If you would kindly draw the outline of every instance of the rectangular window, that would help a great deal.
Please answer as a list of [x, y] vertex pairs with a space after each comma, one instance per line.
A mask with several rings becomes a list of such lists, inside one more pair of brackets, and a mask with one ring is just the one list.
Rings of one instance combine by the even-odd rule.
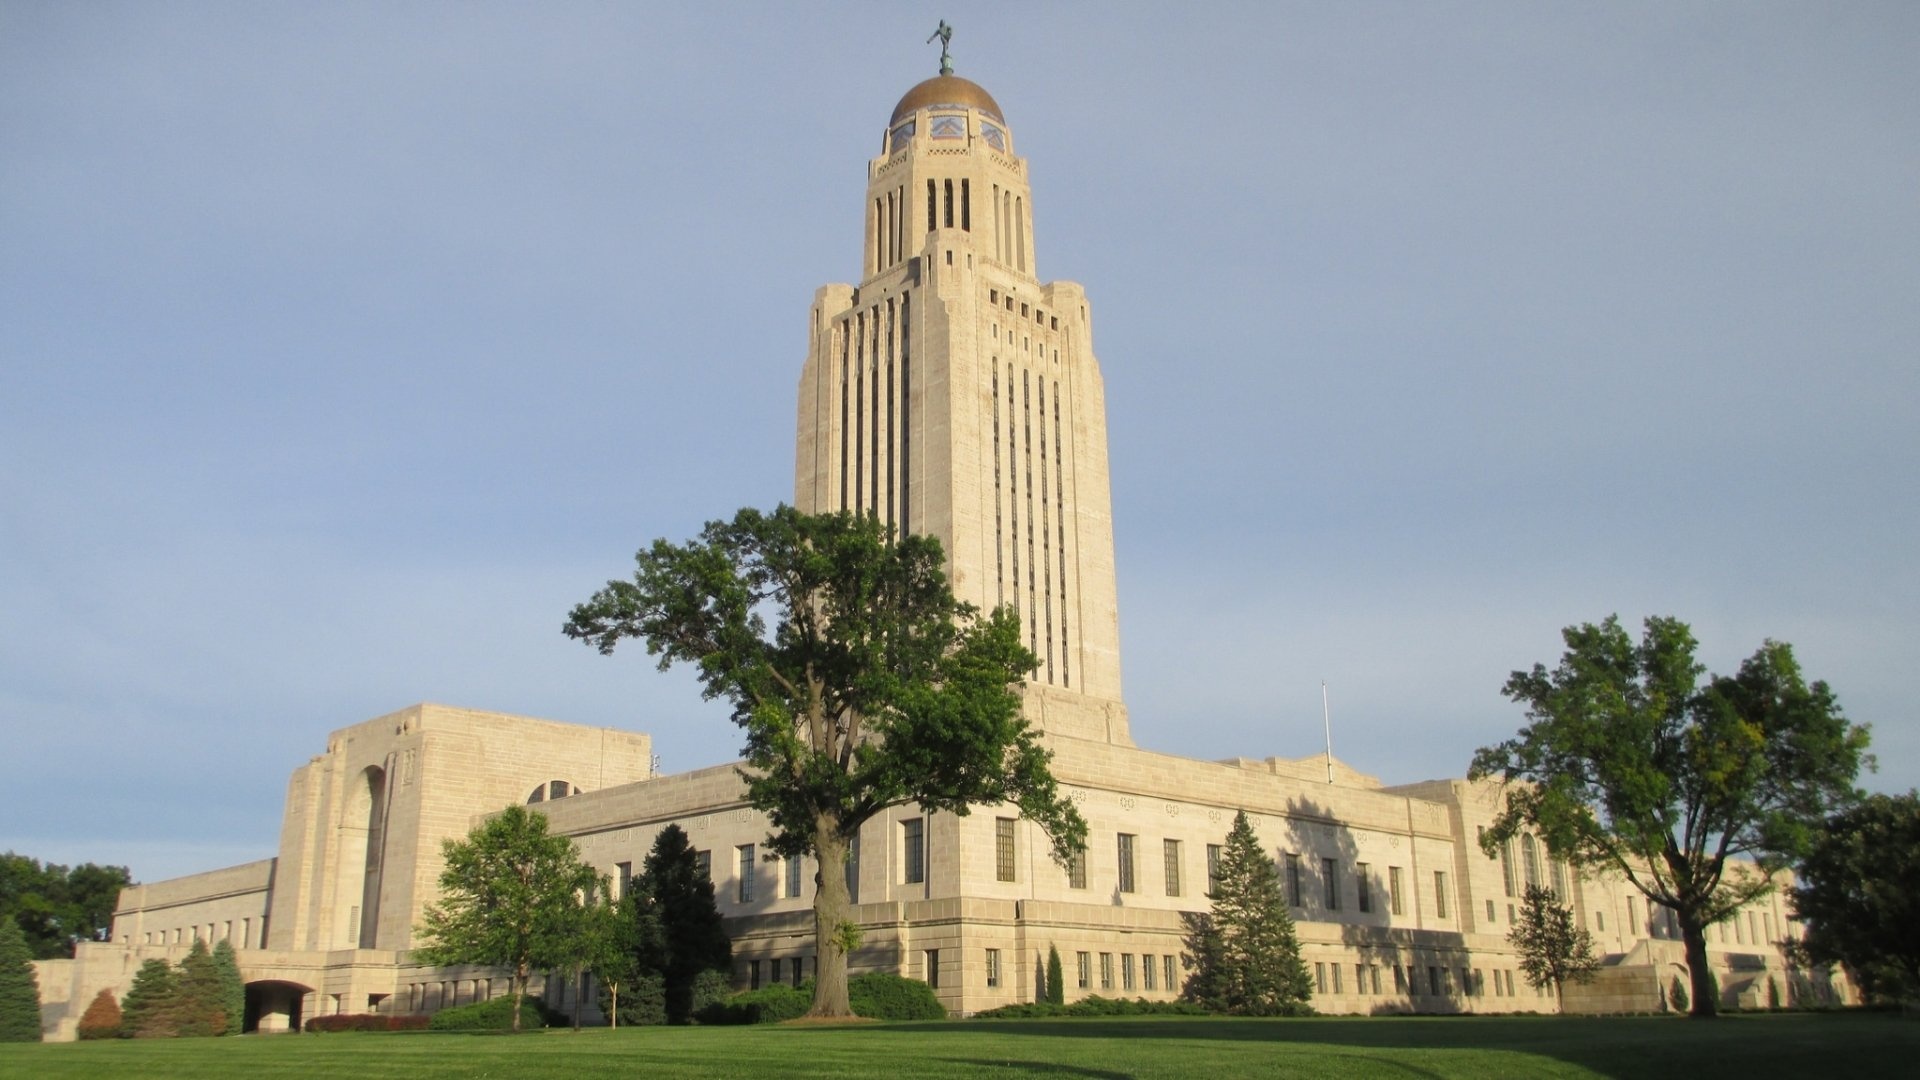
[[1114, 973], [1113, 954], [1104, 952], [1100, 956], [1100, 989], [1113, 989]]
[[771, 967], [769, 979], [770, 984], [779, 984], [782, 979], [784, 961], [780, 958], [775, 958], [771, 960]]
[[1356, 863], [1357, 907], [1360, 912], [1369, 913], [1372, 909], [1371, 891], [1369, 877], [1369, 863]]
[[1405, 994], [1408, 989], [1405, 970], [1397, 962], [1393, 966], [1395, 994]]
[[1367, 994], [1367, 965], [1356, 963], [1355, 968], [1355, 992], [1361, 994]]
[[1286, 853], [1285, 858], [1288, 905], [1295, 907], [1303, 906], [1301, 886], [1301, 876], [1300, 857], [1293, 853]]
[[1078, 989], [1089, 989], [1091, 980], [1091, 956], [1089, 952], [1082, 951], [1077, 953], [1077, 963]]
[[1118, 890], [1123, 893], [1134, 893], [1134, 842], [1136, 838], [1133, 834], [1119, 833], [1118, 838]]
[[1372, 988], [1372, 993], [1376, 995], [1382, 994], [1382, 987], [1379, 972], [1379, 965], [1368, 965]]
[[1169, 992], [1178, 989], [1176, 956], [1169, 954], [1163, 957], [1163, 963], [1164, 985]]
[[1499, 851], [1505, 894], [1508, 897], [1516, 897], [1516, 884], [1512, 854], [1512, 842], [1508, 840], [1501, 843]]
[[1485, 900], [1486, 918], [1489, 923], [1496, 922], [1496, 913], [1495, 904], [1492, 899]]
[[996, 819], [996, 870], [997, 880], [1003, 882], [1012, 882], [1016, 880], [1015, 841], [1015, 819], [1002, 817]]
[[1443, 871], [1434, 871], [1436, 916], [1442, 919], [1448, 918], [1447, 874]]
[[1166, 895], [1176, 897], [1181, 895], [1181, 841], [1173, 839], [1163, 840], [1164, 869], [1166, 888]]
[[1142, 963], [1141, 970], [1143, 989], [1151, 991], [1156, 990], [1156, 968], [1155, 957], [1150, 954], [1143, 954], [1141, 958]]
[[1595, 911], [1596, 925], [1598, 931], [1604, 933], [1606, 929], [1604, 911]]
[[703, 879], [711, 880], [711, 852], [704, 850], [695, 850], [694, 857], [696, 874]]
[[940, 985], [940, 950], [934, 949], [924, 951], [924, 958], [926, 974], [926, 982], [930, 988], [938, 989]]
[[923, 883], [926, 879], [924, 818], [916, 817], [902, 820], [904, 871], [903, 882], [908, 883]]
[[1343, 986], [1342, 965], [1336, 962], [1330, 965], [1331, 969], [1333, 992], [1337, 994], [1344, 992]]
[[1340, 910], [1340, 893], [1336, 871], [1336, 860], [1324, 857], [1321, 861], [1324, 890], [1324, 901], [1326, 909], [1330, 911]]
[[1472, 978], [1469, 993], [1473, 996], [1485, 996], [1484, 983], [1484, 974], [1482, 970], [1477, 968], [1472, 970]]
[[754, 895], [755, 844], [746, 844], [737, 847], [738, 876], [737, 901], [743, 904], [753, 902]]
[[1122, 989], [1131, 991], [1135, 989], [1136, 978], [1135, 969], [1135, 954], [1121, 954], [1122, 978]]
[[1399, 916], [1404, 914], [1403, 886], [1402, 881], [1402, 867], [1389, 866], [1389, 891], [1390, 911], [1392, 915]]
[[796, 957], [792, 959], [790, 980], [792, 986], [798, 988], [803, 980], [803, 971], [804, 957]]
[[618, 862], [616, 866], [616, 874], [615, 879], [617, 891], [613, 899], [622, 899], [626, 897], [630, 889], [632, 878], [632, 862]]
[[790, 898], [797, 898], [801, 896], [802, 884], [803, 857], [795, 855], [786, 859], [784, 864], [786, 896]]
[[1219, 883], [1219, 866], [1222, 849], [1222, 845], [1210, 844], [1206, 846], [1207, 864], [1207, 874], [1208, 878], [1207, 893], [1210, 897], [1218, 891]]
[[990, 989], [1000, 986], [1000, 951], [996, 949], [986, 949], [986, 984]]
[[1068, 862], [1068, 883], [1070, 888], [1079, 889], [1087, 889], [1087, 874], [1086, 853], [1084, 849], [1073, 853]]
[[1315, 979], [1317, 992], [1324, 994], [1328, 992], [1328, 986], [1326, 970], [1326, 964], [1322, 962], [1315, 962]]
[[1437, 966], [1429, 965], [1428, 969], [1430, 993], [1436, 997], [1442, 994], [1442, 986], [1443, 970]]
[[749, 975], [750, 989], [759, 989], [761, 981], [761, 961], [757, 959], [749, 961]]

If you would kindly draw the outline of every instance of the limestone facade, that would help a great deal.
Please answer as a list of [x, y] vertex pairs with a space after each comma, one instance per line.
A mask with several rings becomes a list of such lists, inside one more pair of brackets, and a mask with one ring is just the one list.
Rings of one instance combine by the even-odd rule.
[[[977, 84], [946, 74], [913, 87], [895, 108], [868, 169], [861, 282], [816, 292], [798, 394], [795, 504], [806, 510], [853, 509], [944, 542], [955, 592], [982, 609], [1012, 604], [1041, 663], [1025, 693], [1027, 714], [1053, 753], [1053, 771], [1091, 827], [1089, 850], [1071, 867], [1056, 866], [1041, 832], [1010, 809], [981, 806], [965, 817], [897, 806], [864, 826], [848, 867], [864, 939], [852, 966], [924, 978], [956, 1015], [1034, 998], [1049, 946], [1061, 952], [1068, 996], [1175, 998], [1183, 981], [1183, 914], [1207, 910], [1208, 868], [1237, 811], [1245, 810], [1283, 877], [1323, 1013], [1542, 1011], [1560, 1006], [1525, 984], [1506, 938], [1527, 882], [1554, 886], [1610, 957], [1602, 982], [1568, 1004], [1589, 1011], [1655, 1011], [1680, 955], [1673, 924], [1620, 879], [1572, 874], [1525, 836], [1491, 859], [1477, 845], [1494, 814], [1497, 788], [1448, 779], [1392, 788], [1326, 757], [1202, 761], [1136, 748], [1122, 699], [1104, 393], [1083, 290], [1036, 276], [1030, 175], [999, 105]], [[249, 1024], [268, 1031], [331, 1012], [425, 1012], [506, 992], [505, 972], [413, 964], [413, 929], [437, 894], [441, 845], [511, 803], [533, 803], [620, 889], [667, 824], [680, 825], [706, 860], [734, 941], [739, 986], [799, 980], [813, 973], [813, 859], [790, 864], [766, 854], [767, 819], [747, 806], [734, 764], [655, 777], [647, 735], [423, 704], [339, 730], [289, 780], [276, 858], [125, 890], [110, 940], [40, 967], [49, 1034], [66, 1038], [99, 988], [123, 994], [144, 958], [180, 959], [195, 939], [233, 941], [249, 984]], [[1708, 947], [1729, 1003], [1763, 1004], [1812, 989], [1789, 985], [1780, 945], [1796, 933], [1776, 894], [1713, 931]], [[565, 1006], [576, 989], [551, 977], [544, 992]], [[1153, 718], [1160, 731], [1198, 718]]]

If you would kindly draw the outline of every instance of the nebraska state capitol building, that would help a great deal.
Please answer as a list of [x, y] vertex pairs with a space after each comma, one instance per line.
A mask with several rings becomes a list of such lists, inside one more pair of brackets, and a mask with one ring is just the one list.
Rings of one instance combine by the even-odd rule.
[[[979, 85], [946, 72], [910, 88], [893, 109], [867, 172], [860, 283], [816, 290], [798, 389], [795, 502], [803, 511], [857, 510], [943, 541], [956, 594], [983, 609], [1011, 604], [1040, 663], [1023, 693], [1027, 714], [1053, 753], [1053, 771], [1090, 825], [1090, 849], [1067, 870], [1050, 861], [1045, 835], [1010, 809], [983, 806], [964, 818], [900, 806], [864, 826], [847, 869], [865, 938], [851, 966], [923, 978], [956, 1015], [1032, 998], [1049, 945], [1063, 956], [1067, 996], [1177, 997], [1181, 982], [1182, 912], [1207, 910], [1210, 870], [1235, 811], [1244, 809], [1282, 872], [1322, 1013], [1555, 1011], [1557, 1003], [1525, 986], [1506, 936], [1528, 882], [1555, 887], [1609, 958], [1598, 982], [1567, 991], [1570, 1010], [1651, 1011], [1684, 962], [1676, 925], [1618, 878], [1573, 875], [1529, 836], [1489, 859], [1476, 840], [1495, 813], [1496, 788], [1448, 779], [1391, 787], [1326, 757], [1196, 760], [1136, 747], [1122, 696], [1104, 392], [1084, 290], [1037, 276], [1031, 180], [1004, 109]], [[777, 861], [764, 853], [765, 817], [747, 807], [733, 764], [655, 776], [647, 735], [425, 704], [340, 729], [289, 781], [277, 855], [253, 863], [126, 889], [108, 942], [83, 944], [74, 960], [40, 962], [48, 1034], [71, 1039], [80, 1013], [102, 987], [122, 995], [145, 958], [180, 959], [194, 940], [231, 940], [248, 983], [248, 1027], [284, 1031], [317, 1014], [430, 1011], [507, 992], [502, 970], [419, 966], [409, 956], [424, 908], [436, 899], [442, 844], [511, 802], [533, 803], [620, 887], [667, 824], [685, 828], [707, 864], [734, 942], [736, 983], [797, 982], [813, 971], [812, 860]], [[1727, 1001], [1758, 1005], [1813, 991], [1784, 965], [1780, 946], [1793, 929], [1777, 895], [1710, 930], [1710, 955]], [[544, 992], [565, 1006], [576, 989], [553, 977]]]

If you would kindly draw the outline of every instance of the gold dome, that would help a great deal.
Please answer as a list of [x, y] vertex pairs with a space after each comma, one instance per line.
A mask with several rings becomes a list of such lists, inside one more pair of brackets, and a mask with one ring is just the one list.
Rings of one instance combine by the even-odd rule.
[[944, 74], [926, 80], [913, 87], [898, 101], [889, 123], [889, 127], [912, 115], [917, 110], [931, 106], [946, 105], [975, 108], [1004, 123], [1000, 108], [993, 98], [986, 90], [970, 80], [950, 74]]

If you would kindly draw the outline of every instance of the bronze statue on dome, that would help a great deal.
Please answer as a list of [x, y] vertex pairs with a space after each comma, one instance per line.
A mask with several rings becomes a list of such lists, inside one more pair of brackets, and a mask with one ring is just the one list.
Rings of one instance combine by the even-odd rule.
[[935, 32], [927, 39], [927, 43], [931, 43], [937, 38], [941, 43], [942, 47], [940, 71], [940, 75], [953, 75], [953, 68], [949, 50], [950, 40], [954, 29], [942, 19], [939, 23]]

